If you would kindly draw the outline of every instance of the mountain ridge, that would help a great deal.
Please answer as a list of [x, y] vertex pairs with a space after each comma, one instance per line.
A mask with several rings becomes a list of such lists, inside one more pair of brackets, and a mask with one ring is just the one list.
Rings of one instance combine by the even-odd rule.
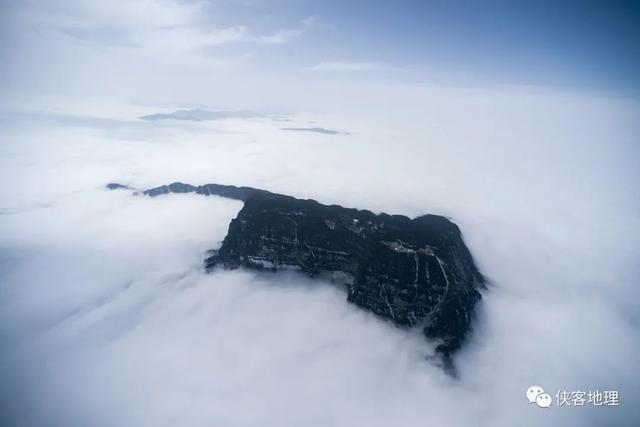
[[[481, 298], [479, 290], [485, 288], [485, 279], [476, 267], [471, 254], [464, 243], [459, 227], [447, 218], [429, 214], [411, 218], [402, 215], [376, 214], [370, 211], [325, 204], [310, 199], [306, 200], [255, 188], [216, 184], [194, 185], [176, 182], [135, 193], [151, 197], [174, 193], [193, 193], [207, 196], [212, 195], [243, 201], [244, 206], [230, 223], [228, 233], [219, 249], [212, 249], [204, 262], [207, 271], [220, 267], [228, 269], [244, 268], [272, 271], [294, 269], [312, 277], [326, 277], [347, 287], [348, 301], [402, 327], [422, 327], [425, 336], [438, 342], [436, 350], [447, 360], [461, 345], [472, 328], [474, 307]], [[111, 182], [107, 188], [114, 189], [128, 188]]]

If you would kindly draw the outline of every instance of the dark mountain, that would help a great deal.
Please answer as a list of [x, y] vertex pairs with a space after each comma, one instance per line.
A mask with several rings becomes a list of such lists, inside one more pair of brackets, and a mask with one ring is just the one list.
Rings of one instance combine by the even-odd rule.
[[254, 188], [209, 184], [197, 187], [181, 183], [175, 183], [144, 191], [144, 195], [155, 196], [170, 193], [191, 193], [220, 196], [245, 201], [244, 206], [232, 222], [221, 247], [205, 260], [207, 270], [219, 267], [233, 269], [241, 267], [262, 270], [294, 269], [313, 277], [323, 277], [344, 284], [348, 292], [348, 301], [368, 310], [403, 327], [421, 326], [427, 337], [439, 340], [438, 351], [446, 357], [460, 346], [471, 327], [474, 306], [481, 297], [478, 289], [484, 287], [484, 279], [477, 269], [456, 225], [443, 216], [426, 215], [411, 219], [402, 215], [375, 214], [369, 211], [346, 208], [335, 205], [324, 205], [313, 200], [303, 200]]
[[123, 189], [130, 190], [130, 187], [127, 186], [122, 184], [116, 183], [109, 183], [105, 186], [110, 190], [114, 190]]

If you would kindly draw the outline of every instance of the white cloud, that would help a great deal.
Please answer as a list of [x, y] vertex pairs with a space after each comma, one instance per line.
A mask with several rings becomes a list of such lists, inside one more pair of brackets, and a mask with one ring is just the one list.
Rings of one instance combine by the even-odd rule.
[[281, 44], [286, 43], [299, 36], [302, 34], [303, 30], [279, 30], [272, 34], [255, 36], [251, 39], [257, 42], [265, 44]]
[[317, 64], [310, 69], [320, 71], [367, 71], [382, 67], [384, 64], [369, 62], [322, 62]]
[[[637, 380], [640, 339], [637, 313], [639, 240], [637, 142], [639, 106], [623, 100], [550, 93], [426, 89], [356, 90], [338, 86], [344, 104], [352, 103], [350, 115], [293, 115], [291, 127], [320, 126], [350, 130], [351, 137], [329, 143], [319, 135], [280, 131], [281, 123], [267, 120], [172, 123], [134, 120], [59, 120], [51, 116], [5, 117], [0, 144], [0, 196], [0, 385], [0, 400], [13, 403], [2, 415], [19, 418], [27, 425], [161, 426], [165, 425], [384, 426], [392, 424], [469, 426], [636, 425], [640, 415], [630, 402], [640, 391]], [[493, 282], [480, 307], [474, 337], [456, 358], [461, 377], [452, 380], [422, 357], [432, 350], [420, 335], [402, 332], [346, 303], [342, 291], [295, 275], [264, 275], [238, 271], [204, 275], [199, 269], [204, 250], [219, 243], [240, 203], [192, 196], [147, 199], [104, 190], [103, 183], [114, 180], [143, 187], [179, 180], [250, 185], [327, 202], [411, 215], [429, 212], [450, 215], [459, 225], [481, 269]], [[547, 412], [528, 404], [523, 391], [533, 383], [548, 389], [620, 389], [621, 407], [550, 408]], [[76, 107], [87, 115], [96, 109], [83, 97]], [[113, 105], [118, 114], [133, 108]]]
[[249, 44], [274, 45], [288, 43], [303, 33], [303, 29], [291, 30], [278, 30], [269, 34], [253, 34], [248, 27], [243, 25], [239, 25], [221, 29], [211, 29], [188, 27], [159, 28], [152, 30], [137, 31], [133, 35], [133, 41], [139, 51], [144, 52], [154, 51], [158, 54], [176, 52], [190, 52], [197, 53], [203, 49], [227, 45], [244, 43]]
[[23, 19], [41, 26], [48, 26], [82, 28], [111, 28], [124, 29], [170, 27], [190, 24], [197, 21], [202, 11], [203, 2], [187, 2], [176, 0], [139, 0], [135, 1], [117, 0], [106, 2], [86, 0], [73, 0], [62, 2], [52, 0], [26, 2], [23, 9], [19, 9]]
[[[257, 46], [273, 46], [288, 43], [301, 36], [313, 26], [314, 18], [305, 18], [288, 28], [277, 28], [270, 31], [257, 32], [245, 25], [240, 24], [216, 28], [207, 20], [204, 2], [189, 2], [169, 0], [155, 0], [103, 2], [95, 1], [73, 0], [63, 3], [50, 1], [17, 5], [7, 10], [4, 19], [5, 25], [15, 29], [11, 36], [29, 45], [21, 47], [10, 45], [5, 48], [13, 51], [15, 56], [22, 56], [21, 49], [52, 52], [58, 50], [79, 56], [76, 66], [82, 66], [84, 55], [111, 64], [133, 63], [142, 58], [161, 63], [178, 64], [202, 68], [223, 67], [245, 62], [249, 54], [246, 49]], [[46, 54], [35, 55], [34, 61], [41, 60]], [[232, 51], [219, 51], [223, 47], [234, 47]], [[67, 64], [65, 61], [56, 61], [55, 65]]]

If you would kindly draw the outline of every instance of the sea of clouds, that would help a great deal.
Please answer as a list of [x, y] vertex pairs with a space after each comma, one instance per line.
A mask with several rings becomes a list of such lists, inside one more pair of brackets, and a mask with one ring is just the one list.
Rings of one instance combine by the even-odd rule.
[[[78, 104], [55, 110], [3, 108], [0, 117], [0, 395], [3, 426], [341, 426], [430, 425], [533, 426], [638, 425], [640, 339], [639, 292], [640, 225], [639, 162], [640, 109], [635, 101], [595, 96], [521, 90], [430, 90], [414, 95], [425, 101], [394, 114], [391, 106], [329, 114], [287, 114], [287, 119], [264, 116], [207, 121], [141, 120], [139, 116], [172, 111], [141, 105]], [[174, 195], [152, 199], [103, 188], [112, 181], [143, 189], [179, 180], [193, 184], [215, 183], [251, 186], [323, 202], [413, 216], [428, 213], [446, 215], [456, 222], [489, 284], [478, 307], [473, 334], [455, 358], [459, 377], [451, 377], [426, 358], [434, 349], [418, 331], [401, 330], [347, 303], [343, 289], [291, 273], [266, 274], [247, 271], [202, 272], [204, 252], [219, 245], [242, 203], [214, 197]], [[528, 403], [524, 393], [530, 385], [539, 385], [554, 397], [557, 390], [619, 390], [619, 407], [538, 407]], [[282, 131], [282, 127], [341, 129], [345, 134]]]

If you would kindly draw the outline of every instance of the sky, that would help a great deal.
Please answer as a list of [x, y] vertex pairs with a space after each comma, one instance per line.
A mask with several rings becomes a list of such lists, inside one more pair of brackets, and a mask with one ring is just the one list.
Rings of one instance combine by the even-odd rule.
[[[290, 109], [300, 105], [299, 92], [311, 82], [321, 92], [339, 92], [341, 87], [354, 83], [384, 85], [410, 84], [465, 87], [522, 86], [637, 96], [640, 69], [639, 27], [640, 9], [636, 2], [560, 1], [519, 2], [413, 1], [394, 2], [224, 1], [187, 1], [167, 0], [117, 1], [106, 4], [83, 0], [59, 1], [2, 2], [2, 47], [4, 92], [20, 99], [35, 91], [42, 98], [66, 94], [116, 96], [134, 103], [156, 98], [156, 102], [226, 106], [253, 104], [259, 107]], [[321, 94], [309, 93], [304, 98], [322, 98]], [[172, 88], [159, 94], [157, 86]]]
[[[640, 12], [635, 2], [375, 2], [110, 0], [0, 2], [0, 346], [0, 424], [23, 426], [347, 426], [362, 425], [541, 426], [638, 426], [640, 319], [637, 311], [640, 246], [640, 106], [638, 98]], [[454, 357], [459, 376], [452, 377], [431, 361], [435, 346], [417, 331], [400, 329], [346, 302], [345, 289], [293, 273], [266, 274], [243, 270], [203, 272], [205, 251], [219, 246], [242, 203], [213, 197], [173, 195], [151, 199], [104, 188], [107, 182], [121, 182], [138, 191], [173, 182], [245, 185], [327, 203], [415, 217], [427, 213], [445, 215], [457, 224], [480, 270], [488, 280], [468, 341]], [[555, 407], [555, 394], [559, 391], [619, 390], [621, 406]], [[544, 410], [528, 403], [524, 391], [537, 384], [554, 397], [554, 406]]]

